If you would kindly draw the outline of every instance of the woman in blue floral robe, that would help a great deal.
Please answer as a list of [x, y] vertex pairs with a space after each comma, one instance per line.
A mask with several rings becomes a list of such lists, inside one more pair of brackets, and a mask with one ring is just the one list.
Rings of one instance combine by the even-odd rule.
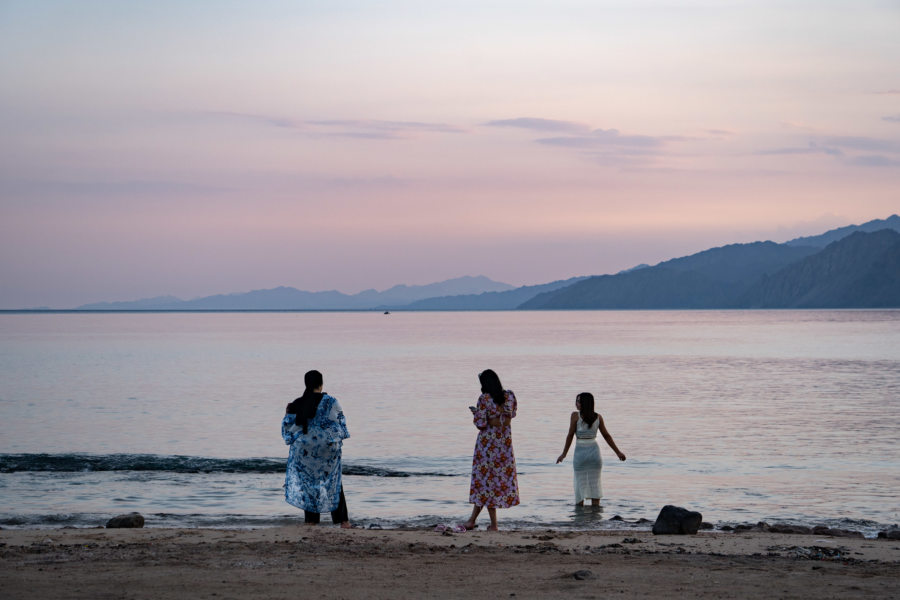
[[342, 484], [341, 465], [342, 441], [350, 436], [341, 407], [336, 398], [322, 392], [323, 382], [322, 375], [317, 371], [311, 371], [305, 374], [306, 389], [301, 397], [289, 404], [282, 422], [282, 437], [290, 447], [286, 473], [285, 498], [288, 503], [304, 510], [306, 524], [318, 524], [321, 512], [331, 512], [333, 522], [346, 528], [350, 526]]

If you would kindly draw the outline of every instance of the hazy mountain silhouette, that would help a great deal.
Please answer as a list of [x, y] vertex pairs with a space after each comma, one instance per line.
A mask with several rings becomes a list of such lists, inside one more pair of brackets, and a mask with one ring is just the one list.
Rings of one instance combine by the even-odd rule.
[[366, 290], [352, 296], [335, 291], [308, 292], [291, 287], [283, 287], [239, 293], [215, 295], [189, 300], [182, 300], [172, 297], [163, 297], [122, 302], [106, 302], [83, 305], [77, 310], [350, 310], [371, 309], [383, 305], [402, 305], [429, 297], [511, 290], [513, 286], [481, 276], [466, 276], [436, 283], [419, 286], [398, 285], [384, 291]]
[[873, 232], [885, 229], [891, 229], [900, 232], [900, 216], [895, 214], [885, 219], [878, 219], [867, 222], [860, 225], [852, 225], [831, 230], [820, 235], [796, 238], [785, 243], [788, 245], [797, 246], [812, 246], [823, 248], [833, 242], [838, 241], [858, 231], [869, 232]]
[[401, 307], [384, 307], [387, 308], [399, 308], [405, 310], [511, 310], [516, 308], [524, 302], [543, 292], [555, 290], [572, 284], [585, 278], [583, 277], [575, 277], [566, 280], [562, 280], [540, 285], [524, 286], [506, 291], [464, 295], [447, 296], [424, 299]]
[[900, 233], [890, 228], [871, 233], [859, 231], [829, 245], [822, 251], [785, 268], [770, 277], [764, 277], [741, 298], [740, 305], [752, 308], [877, 308], [900, 306]]
[[543, 293], [520, 305], [521, 309], [684, 309], [729, 307], [737, 304], [739, 298], [758, 280], [765, 274], [773, 274], [784, 267], [816, 252], [817, 248], [788, 246], [771, 242], [757, 242], [749, 244], [735, 244], [708, 250], [689, 256], [670, 260], [657, 265], [610, 275], [591, 277], [559, 290]]

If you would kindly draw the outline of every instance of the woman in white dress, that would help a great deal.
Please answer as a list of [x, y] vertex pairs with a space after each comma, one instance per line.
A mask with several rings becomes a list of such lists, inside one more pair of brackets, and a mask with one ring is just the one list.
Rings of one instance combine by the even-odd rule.
[[563, 461], [569, 451], [573, 438], [577, 439], [573, 458], [575, 501], [577, 506], [584, 506], [584, 499], [591, 499], [592, 506], [599, 506], [602, 491], [600, 481], [602, 463], [599, 446], [596, 440], [598, 430], [621, 461], [625, 461], [626, 457], [617, 447], [612, 437], [607, 430], [602, 417], [594, 411], [594, 396], [590, 393], [584, 392], [576, 396], [576, 411], [571, 414], [569, 431], [566, 438], [564, 450], [557, 460], [557, 464]]

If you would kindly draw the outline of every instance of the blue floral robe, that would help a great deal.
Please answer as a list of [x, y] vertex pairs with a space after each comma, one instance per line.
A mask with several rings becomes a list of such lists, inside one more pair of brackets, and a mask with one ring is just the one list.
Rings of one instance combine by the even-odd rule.
[[309, 512], [322, 513], [337, 510], [342, 485], [341, 466], [342, 441], [349, 437], [346, 421], [337, 399], [325, 393], [320, 402], [316, 414], [308, 423], [307, 434], [303, 434], [302, 426], [298, 425], [294, 414], [286, 414], [282, 422], [282, 437], [290, 447], [286, 473], [285, 496], [288, 503]]

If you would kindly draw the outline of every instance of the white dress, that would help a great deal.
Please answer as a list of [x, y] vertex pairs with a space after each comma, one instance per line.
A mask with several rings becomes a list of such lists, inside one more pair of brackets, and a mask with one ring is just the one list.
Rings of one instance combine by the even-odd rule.
[[587, 499], [602, 499], [602, 493], [600, 478], [602, 463], [599, 446], [596, 440], [600, 421], [599, 415], [589, 427], [579, 415], [576, 427], [576, 440], [573, 459], [575, 502], [580, 503]]

